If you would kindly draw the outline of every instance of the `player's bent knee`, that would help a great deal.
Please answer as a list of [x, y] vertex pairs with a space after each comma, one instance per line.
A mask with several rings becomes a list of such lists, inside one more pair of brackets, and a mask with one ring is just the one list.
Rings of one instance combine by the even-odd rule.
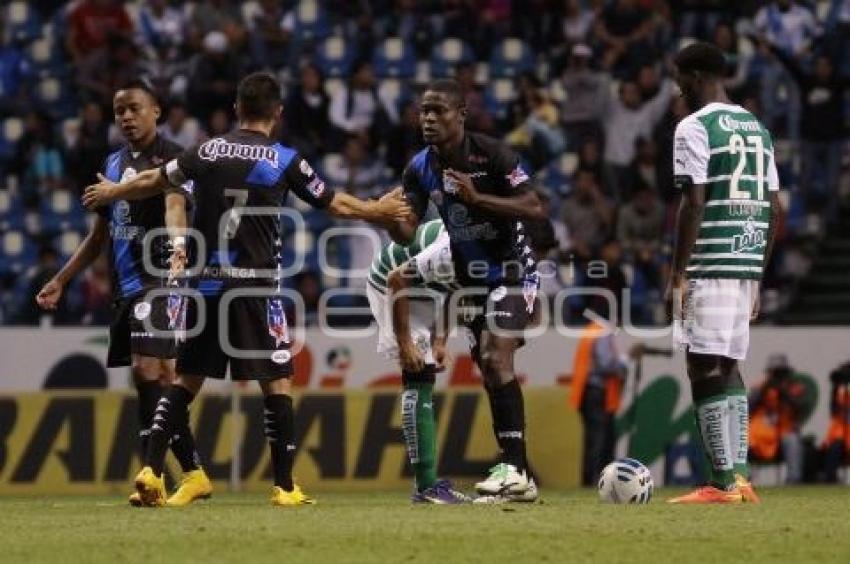
[[265, 396], [272, 395], [289, 395], [291, 392], [291, 379], [286, 377], [269, 380], [262, 380], [258, 382], [262, 391]]
[[485, 353], [481, 358], [481, 365], [482, 375], [488, 387], [493, 387], [505, 385], [515, 378], [510, 361], [504, 355], [497, 353]]
[[171, 359], [164, 359], [160, 361], [159, 368], [159, 378], [161, 385], [166, 386], [175, 383], [177, 379], [176, 366], [175, 360]]
[[160, 380], [160, 359], [156, 358], [138, 355], [133, 355], [132, 362], [132, 370], [134, 378], [137, 382], [150, 382]]

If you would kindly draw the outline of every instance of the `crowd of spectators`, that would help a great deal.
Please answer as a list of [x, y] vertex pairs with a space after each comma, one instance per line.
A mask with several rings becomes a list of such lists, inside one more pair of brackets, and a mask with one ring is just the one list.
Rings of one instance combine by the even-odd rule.
[[[45, 218], [57, 200], [74, 210], [78, 196], [122, 139], [110, 120], [113, 90], [140, 75], [155, 85], [163, 104], [162, 135], [184, 146], [224, 133], [234, 126], [233, 104], [237, 82], [247, 72], [264, 68], [279, 76], [287, 90], [279, 139], [302, 152], [334, 188], [372, 197], [398, 182], [406, 161], [422, 146], [417, 124], [417, 96], [431, 78], [455, 75], [467, 95], [467, 128], [505, 139], [521, 156], [549, 207], [560, 241], [558, 278], [544, 282], [547, 293], [566, 286], [595, 285], [631, 290], [630, 312], [637, 323], [661, 323], [665, 317], [662, 294], [668, 268], [676, 195], [672, 183], [672, 135], [677, 122], [690, 112], [672, 84], [671, 56], [685, 41], [700, 39], [715, 42], [729, 57], [727, 88], [733, 100], [758, 115], [773, 133], [786, 207], [775, 258], [765, 280], [768, 318], [778, 310], [810, 261], [810, 243], [841, 219], [843, 157], [847, 155], [848, 89], [850, 85], [850, 0], [813, 2], [737, 0], [203, 0], [195, 1], [46, 0], [7, 3], [0, 13], [0, 225], [0, 274], [7, 299], [0, 306], [3, 323], [35, 323], [41, 315], [29, 303], [38, 285], [74, 247], [73, 231], [84, 233], [85, 221], [50, 224]], [[101, 263], [82, 279], [55, 322], [100, 323], [107, 319], [108, 290]], [[306, 278], [320, 287], [361, 284], [315, 272]], [[365, 262], [354, 243], [338, 253], [353, 265]], [[607, 273], [597, 280], [583, 267], [595, 259], [607, 265]], [[29, 262], [21, 265], [7, 256], [23, 249]], [[329, 222], [307, 222], [317, 235]]]

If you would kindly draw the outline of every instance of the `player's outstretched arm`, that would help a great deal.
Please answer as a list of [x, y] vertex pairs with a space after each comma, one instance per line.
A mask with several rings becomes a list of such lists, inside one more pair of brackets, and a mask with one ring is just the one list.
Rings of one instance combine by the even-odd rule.
[[705, 184], [692, 184], [683, 189], [680, 206], [677, 214], [676, 231], [676, 237], [673, 256], [673, 267], [670, 281], [667, 291], [667, 299], [672, 300], [677, 290], [681, 292], [679, 298], [683, 295], [684, 286], [686, 279], [686, 268], [696, 241], [705, 206]]
[[393, 192], [377, 200], [361, 200], [343, 192], [336, 192], [327, 209], [330, 214], [341, 219], [361, 219], [383, 227], [396, 222], [405, 221], [412, 213], [411, 208], [399, 193], [392, 196]]
[[157, 168], [141, 172], [132, 178], [120, 183], [114, 183], [101, 174], [97, 174], [100, 182], [86, 187], [82, 200], [83, 205], [89, 209], [94, 209], [117, 200], [134, 200], [147, 198], [162, 192], [170, 185], [161, 170]]
[[409, 321], [410, 317], [410, 309], [408, 292], [411, 287], [414, 276], [407, 262], [390, 272], [387, 279], [388, 294], [391, 305], [393, 329], [399, 349], [399, 358], [402, 369], [412, 372], [418, 372], [422, 370], [424, 362], [414, 344], [411, 337]]
[[537, 194], [532, 190], [518, 191], [516, 195], [505, 197], [482, 193], [476, 190], [470, 176], [464, 173], [454, 170], [447, 170], [446, 174], [452, 178], [456, 184], [458, 190], [457, 194], [459, 198], [469, 205], [486, 211], [495, 215], [503, 217], [533, 220], [542, 220], [546, 218], [545, 210]]
[[43, 310], [55, 310], [62, 296], [65, 286], [81, 272], [96, 260], [108, 239], [108, 229], [107, 220], [102, 216], [98, 214], [93, 227], [67, 262], [41, 289], [35, 298], [37, 303]]

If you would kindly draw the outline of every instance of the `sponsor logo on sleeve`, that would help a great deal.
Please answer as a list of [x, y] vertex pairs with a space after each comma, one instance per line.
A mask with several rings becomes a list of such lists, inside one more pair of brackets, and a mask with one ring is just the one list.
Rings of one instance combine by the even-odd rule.
[[320, 178], [316, 177], [308, 183], [306, 187], [309, 192], [315, 197], [319, 198], [325, 191], [325, 184]]
[[511, 187], [514, 188], [525, 182], [529, 181], [529, 176], [524, 170], [521, 165], [517, 165], [506, 177]]
[[312, 168], [306, 160], [302, 159], [299, 164], [299, 168], [302, 173], [306, 176], [310, 177], [316, 174]]

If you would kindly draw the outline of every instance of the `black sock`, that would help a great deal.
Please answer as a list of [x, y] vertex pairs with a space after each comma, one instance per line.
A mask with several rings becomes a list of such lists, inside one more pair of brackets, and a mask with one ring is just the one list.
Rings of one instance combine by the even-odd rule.
[[265, 409], [265, 432], [269, 441], [274, 477], [274, 483], [286, 491], [293, 491], [292, 469], [295, 456], [294, 433], [294, 415], [292, 397], [282, 394], [273, 394], [265, 397], [264, 401]]
[[144, 462], [153, 469], [154, 473], [158, 476], [162, 474], [166, 450], [176, 429], [181, 429], [187, 416], [187, 409], [194, 396], [190, 391], [180, 385], [171, 385], [164, 396], [158, 402], [152, 424], [148, 448]]
[[136, 385], [138, 397], [138, 410], [139, 440], [140, 452], [143, 459], [146, 454], [149, 441], [150, 429], [157, 403], [163, 394], [164, 390], [158, 381], [139, 381]]
[[503, 450], [505, 462], [514, 465], [520, 472], [527, 468], [526, 455], [524, 404], [521, 388], [517, 380], [513, 379], [509, 383], [494, 388], [492, 394], [492, 406], [494, 414], [494, 425], [496, 426], [497, 438]]
[[196, 470], [200, 467], [200, 458], [197, 452], [194, 440], [189, 423], [189, 412], [188, 407], [181, 418], [174, 414], [174, 423], [173, 427], [174, 433], [172, 436], [170, 446], [184, 473]]
[[491, 414], [493, 434], [496, 439], [500, 454], [500, 459], [504, 460], [505, 454], [503, 440], [500, 438], [498, 430], [500, 426], [497, 424], [500, 414], [499, 410], [497, 410], [494, 400], [494, 388], [485, 384], [484, 388], [487, 394]]

